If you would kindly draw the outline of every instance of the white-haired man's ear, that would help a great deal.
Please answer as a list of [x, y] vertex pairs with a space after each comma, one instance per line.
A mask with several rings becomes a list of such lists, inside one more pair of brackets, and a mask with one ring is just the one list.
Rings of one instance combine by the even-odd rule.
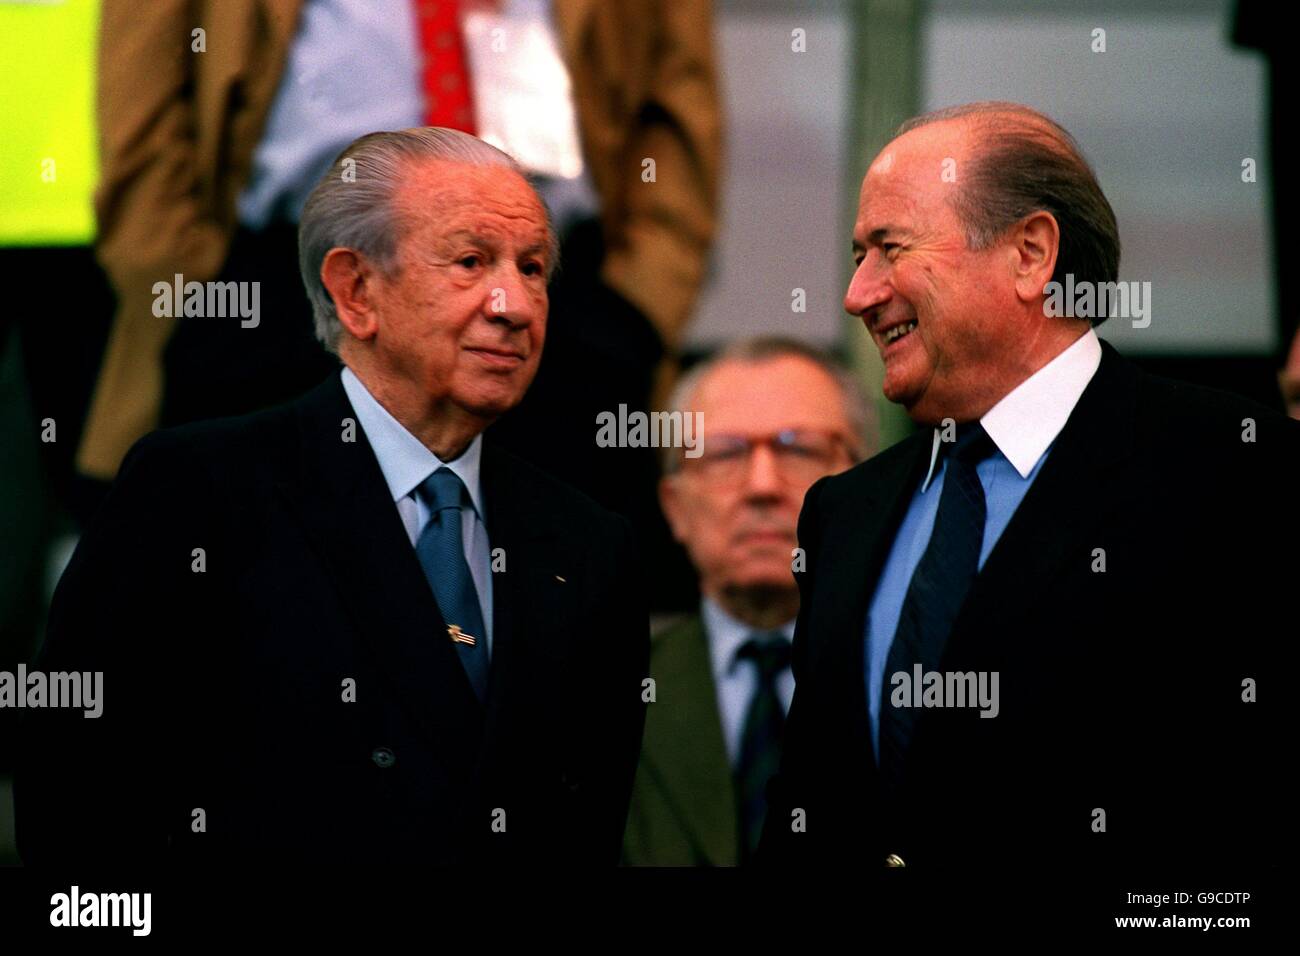
[[322, 283], [332, 299], [339, 322], [350, 336], [360, 340], [372, 339], [378, 330], [377, 292], [381, 277], [371, 263], [354, 250], [338, 247], [330, 250], [323, 259], [320, 274]]

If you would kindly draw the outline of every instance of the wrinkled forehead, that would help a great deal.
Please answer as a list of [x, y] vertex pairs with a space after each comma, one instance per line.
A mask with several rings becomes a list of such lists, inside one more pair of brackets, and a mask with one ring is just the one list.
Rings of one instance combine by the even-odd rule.
[[754, 361], [726, 359], [707, 371], [688, 400], [690, 408], [704, 413], [705, 429], [746, 434], [753, 431], [766, 432], [805, 427], [833, 430], [844, 428], [847, 420], [840, 385], [832, 375], [808, 359], [797, 355], [778, 355]]
[[407, 216], [424, 225], [449, 230], [464, 227], [472, 223], [486, 229], [533, 238], [546, 229], [546, 213], [537, 193], [522, 175], [507, 167], [477, 167], [459, 163], [436, 160], [410, 163], [399, 189], [396, 201]]

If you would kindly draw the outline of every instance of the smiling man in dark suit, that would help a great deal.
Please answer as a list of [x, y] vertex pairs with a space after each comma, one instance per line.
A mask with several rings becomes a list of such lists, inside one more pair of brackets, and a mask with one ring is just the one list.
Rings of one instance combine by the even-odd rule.
[[1233, 396], [1145, 375], [1097, 337], [1092, 319], [1052, 308], [1053, 282], [1097, 289], [1118, 279], [1119, 237], [1112, 209], [1070, 134], [1041, 114], [1013, 104], [975, 104], [914, 118], [876, 158], [865, 176], [853, 238], [856, 264], [844, 308], [861, 319], [884, 359], [883, 392], [923, 428], [862, 465], [812, 486], [801, 513], [798, 538], [808, 557], [793, 648], [795, 687], [780, 771], [772, 781], [761, 854], [770, 861], [877, 866], [1050, 867], [1095, 863], [1125, 874], [1139, 861], [1252, 861], [1270, 853], [1278, 806], [1275, 648], [1289, 639], [1282, 566], [1269, 555], [1270, 540], [1295, 541], [1296, 504], [1286, 488], [1300, 471], [1300, 429], [1274, 411]]
[[140, 441], [58, 587], [41, 668], [104, 671], [105, 706], [98, 721], [44, 712], [29, 725], [17, 795], [19, 848], [27, 861], [272, 858], [421, 862], [616, 863], [643, 726], [648, 629], [628, 524], [578, 493], [482, 441], [483, 428], [522, 399], [542, 352], [555, 241], [543, 205], [509, 156], [462, 132], [428, 128], [368, 135], [350, 145], [308, 200], [299, 235], [301, 267], [321, 339], [346, 368], [293, 405], [157, 433]]

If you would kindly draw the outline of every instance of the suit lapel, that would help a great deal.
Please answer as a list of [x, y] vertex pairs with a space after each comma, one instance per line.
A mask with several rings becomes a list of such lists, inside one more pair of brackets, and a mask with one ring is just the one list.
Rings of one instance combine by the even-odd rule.
[[518, 701], [533, 699], [522, 685], [539, 677], [538, 661], [565, 659], [570, 642], [568, 625], [572, 618], [572, 589], [582, 585], [577, 576], [577, 557], [565, 549], [564, 516], [556, 513], [556, 502], [541, 495], [536, 486], [521, 476], [518, 461], [489, 441], [484, 441], [482, 478], [488, 534], [494, 561], [504, 562], [493, 574], [493, 654], [488, 701], [487, 741], [494, 740]]
[[555, 502], [543, 500], [531, 484], [516, 477], [518, 464], [486, 442], [481, 471], [490, 548], [506, 560], [504, 573], [493, 573], [492, 660], [486, 709], [475, 696], [371, 448], [363, 432], [357, 428], [354, 442], [342, 441], [343, 421], [356, 418], [337, 375], [298, 402], [299, 446], [297, 471], [278, 487], [326, 567], [346, 605], [355, 628], [374, 655], [401, 705], [433, 743], [454, 774], [481, 773], [517, 701], [534, 699], [521, 684], [538, 677], [537, 657], [565, 657], [571, 601], [567, 589], [577, 585], [574, 559], [562, 550], [562, 517], [555, 514]]
[[[356, 418], [337, 374], [298, 402], [298, 472], [282, 481], [278, 487], [326, 567], [346, 605], [355, 628], [374, 655], [402, 707], [455, 767], [472, 763], [482, 736], [482, 710], [459, 660], [371, 448], [362, 430], [355, 428], [355, 441], [343, 441], [343, 421]], [[360, 687], [357, 694], [374, 693]]]
[[820, 612], [811, 637], [827, 634], [830, 644], [823, 649], [827, 661], [817, 669], [832, 676], [831, 699], [841, 703], [858, 752], [872, 754], [865, 689], [864, 639], [869, 604], [906, 509], [929, 464], [933, 435], [928, 429], [910, 437], [872, 461], [878, 474], [863, 471], [851, 476], [847, 492], [854, 504], [837, 510], [844, 519], [826, 530], [818, 562], [826, 585], [819, 584]]
[[1104, 341], [1102, 362], [1053, 445], [1048, 458], [974, 582], [944, 654], [944, 669], [962, 669], [959, 657], [969, 650], [979, 652], [985, 661], [992, 650], [996, 661], [999, 644], [1015, 619], [1033, 614], [1040, 600], [1056, 600], [1051, 583], [1073, 563], [1088, 562], [1105, 514], [1144, 492], [1134, 481], [1115, 481], [1110, 478], [1131, 457], [1134, 449], [1133, 422], [1138, 372]]
[[739, 859], [739, 833], [734, 780], [723, 737], [705, 631], [698, 616], [660, 635], [653, 644], [651, 670], [662, 705], [650, 709], [642, 754], [642, 770], [653, 780], [675, 813], [677, 826], [683, 828], [708, 866], [735, 865]]

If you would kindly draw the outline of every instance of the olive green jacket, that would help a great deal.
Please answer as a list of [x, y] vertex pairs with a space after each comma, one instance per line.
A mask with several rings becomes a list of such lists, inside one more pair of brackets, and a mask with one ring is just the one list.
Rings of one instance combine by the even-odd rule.
[[724, 741], [705, 630], [698, 615], [652, 638], [650, 672], [655, 684], [655, 701], [648, 705], [642, 748], [624, 839], [623, 863], [636, 866], [736, 866], [739, 858], [739, 829], [735, 784]]

